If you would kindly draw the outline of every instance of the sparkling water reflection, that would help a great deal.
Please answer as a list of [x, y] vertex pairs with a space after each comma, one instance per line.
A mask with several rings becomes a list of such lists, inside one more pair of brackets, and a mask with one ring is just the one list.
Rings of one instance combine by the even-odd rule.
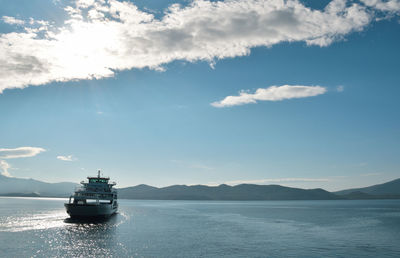
[[64, 225], [63, 220], [65, 218], [65, 214], [64, 210], [56, 210], [58, 211], [46, 212], [41, 212], [37, 214], [28, 215], [22, 216], [17, 215], [6, 217], [4, 219], [0, 225], [0, 231], [16, 232], [30, 230], [35, 230], [48, 229], [57, 227], [61, 227]]
[[320, 257], [400, 257], [400, 200], [344, 201], [221, 202], [191, 201], [133, 201], [121, 200], [119, 213], [107, 219], [99, 220], [84, 220], [70, 219], [64, 211], [62, 199], [0, 198], [0, 257], [192, 257]]

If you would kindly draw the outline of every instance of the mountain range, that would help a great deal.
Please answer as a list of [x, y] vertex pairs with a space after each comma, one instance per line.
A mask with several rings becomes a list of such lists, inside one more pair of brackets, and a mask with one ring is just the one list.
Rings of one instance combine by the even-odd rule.
[[218, 186], [214, 186], [196, 185], [192, 186], [180, 185], [176, 185], [160, 188], [158, 188], [146, 185], [141, 185], [119, 189], [119, 194], [120, 198], [129, 199], [152, 199], [159, 200], [163, 199], [170, 200], [255, 200], [302, 200], [306, 199], [310, 200], [331, 199], [340, 199], [340, 197], [334, 194], [321, 189], [311, 189], [307, 190], [303, 189], [286, 187], [278, 185], [265, 185], [243, 184], [232, 186], [223, 184]]
[[[193, 186], [181, 185], [176, 185], [159, 188], [142, 184], [137, 186], [122, 188], [118, 189], [119, 198], [124, 199], [169, 200], [322, 200], [345, 199], [371, 199], [400, 198], [400, 178], [395, 180], [382, 184], [361, 188], [350, 189], [334, 192], [329, 192], [320, 188], [314, 189], [304, 189], [288, 187], [277, 185], [266, 185], [244, 184], [233, 186], [222, 184], [218, 186], [192, 185]], [[8, 177], [0, 175], [0, 195], [5, 196], [22, 196], [45, 197], [66, 197], [70, 196], [78, 184], [69, 182], [55, 183], [48, 183], [32, 179], [28, 179]]]
[[7, 177], [0, 174], [0, 195], [5, 196], [31, 196], [54, 197], [66, 197], [70, 195], [78, 184], [74, 183], [67, 182], [55, 183], [48, 183], [32, 179], [17, 178], [13, 177]]
[[400, 178], [395, 180], [384, 183], [362, 188], [357, 188], [344, 190], [335, 192], [338, 195], [350, 199], [383, 199], [400, 198]]

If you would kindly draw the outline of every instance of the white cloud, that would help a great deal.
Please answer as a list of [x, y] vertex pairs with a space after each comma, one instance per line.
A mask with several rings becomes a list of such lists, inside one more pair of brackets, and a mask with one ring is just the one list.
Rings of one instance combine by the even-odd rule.
[[11, 175], [8, 171], [8, 168], [9, 170], [11, 166], [5, 161], [4, 160], [0, 160], [0, 169], [2, 170], [1, 175], [8, 177], [12, 177]]
[[78, 160], [74, 157], [72, 156], [74, 155], [70, 155], [64, 156], [60, 155], [56, 157], [58, 158], [57, 159], [64, 161], [73, 161]]
[[14, 17], [7, 16], [3, 16], [2, 19], [5, 23], [13, 25], [23, 25], [25, 22], [22, 20], [20, 20]]
[[388, 0], [384, 1], [380, 0], [361, 0], [364, 4], [370, 7], [372, 7], [380, 11], [391, 12], [393, 13], [398, 12], [400, 11], [400, 1], [398, 0]]
[[331, 181], [330, 179], [326, 178], [274, 178], [270, 179], [266, 179], [248, 180], [238, 180], [225, 182], [225, 184], [231, 185], [246, 184], [258, 184], [273, 183], [277, 183], [296, 182], [327, 182]]
[[373, 19], [373, 12], [363, 5], [343, 0], [332, 0], [324, 10], [314, 10], [295, 0], [279, 0], [215, 1], [197, 0], [184, 7], [177, 4], [171, 5], [160, 19], [155, 18], [152, 13], [140, 10], [132, 3], [113, 0], [107, 1], [78, 0], [74, 5], [64, 8], [69, 17], [62, 26], [56, 27], [50, 22], [42, 21], [43, 26], [36, 28], [25, 27], [25, 32], [14, 32], [0, 35], [0, 92], [6, 89], [26, 87], [32, 85], [42, 85], [50, 82], [100, 78], [113, 76], [119, 70], [148, 68], [161, 70], [163, 65], [178, 59], [192, 62], [202, 60], [212, 64], [219, 59], [248, 55], [251, 48], [258, 46], [271, 46], [284, 42], [304, 42], [308, 45], [326, 46], [352, 32], [363, 30]]
[[8, 159], [17, 158], [32, 157], [37, 155], [40, 153], [45, 151], [45, 149], [37, 147], [19, 147], [12, 149], [0, 148], [0, 159]]
[[11, 165], [2, 159], [24, 158], [28, 157], [32, 157], [37, 155], [42, 152], [46, 151], [45, 149], [37, 147], [17, 147], [19, 148], [10, 149], [4, 148], [0, 148], [0, 169], [2, 170], [1, 174], [8, 177], [12, 177], [8, 170], [11, 168]]
[[266, 88], [260, 88], [255, 91], [255, 93], [249, 93], [245, 91], [241, 91], [238, 96], [226, 96], [223, 100], [211, 103], [212, 106], [217, 107], [227, 107], [252, 103], [256, 103], [258, 101], [279, 101], [287, 99], [298, 98], [302, 98], [320, 95], [326, 93], [326, 88], [318, 86], [284, 85], [282, 86], [273, 86]]

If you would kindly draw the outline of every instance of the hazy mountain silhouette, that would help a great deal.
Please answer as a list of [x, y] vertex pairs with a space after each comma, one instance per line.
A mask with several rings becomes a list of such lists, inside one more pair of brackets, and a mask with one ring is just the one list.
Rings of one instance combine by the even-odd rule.
[[[345, 199], [371, 199], [394, 198], [400, 198], [400, 178], [386, 183], [363, 188], [352, 189], [344, 190], [333, 193], [327, 191], [319, 188], [315, 189], [305, 189], [286, 187], [278, 185], [265, 185], [243, 184], [232, 186], [224, 184], [217, 186], [193, 185], [194, 186], [180, 185], [176, 185], [159, 188], [142, 184], [137, 186], [122, 188], [118, 189], [119, 198], [124, 199], [167, 200], [322, 200]], [[69, 182], [57, 183], [48, 183], [32, 179], [28, 179], [8, 177], [0, 175], [0, 195], [4, 196], [61, 197], [67, 197], [71, 195], [78, 184]]]
[[386, 183], [363, 188], [351, 189], [336, 192], [332, 193], [322, 189], [303, 189], [280, 186], [281, 185], [263, 185], [243, 184], [235, 186], [231, 186], [223, 184], [218, 186], [210, 187], [212, 186], [198, 185], [191, 186], [181, 185], [176, 185], [160, 188], [145, 185], [141, 185], [119, 189], [119, 197], [127, 199], [154, 199], [159, 200], [163, 199], [170, 200], [261, 200], [319, 200], [342, 199], [373, 199], [396, 198], [400, 198], [400, 178]]
[[373, 195], [392, 194], [399, 194], [400, 196], [400, 178], [381, 184], [379, 184], [367, 187], [359, 188], [348, 189], [335, 192], [337, 194], [343, 195], [344, 194], [348, 194], [354, 192], [359, 192]]
[[4, 196], [4, 195], [13, 196], [41, 196], [64, 197], [69, 196], [73, 192], [75, 188], [78, 184], [68, 182], [54, 183], [48, 183], [32, 179], [25, 179], [21, 178], [7, 177], [0, 175], [0, 194]]
[[119, 194], [119, 198], [130, 199], [181, 200], [307, 200], [317, 200], [338, 199], [342, 199], [341, 197], [321, 189], [313, 189], [307, 190], [303, 189], [286, 187], [278, 185], [261, 185], [243, 184], [235, 186], [222, 185], [216, 186], [212, 186], [196, 185], [192, 186], [180, 185], [176, 185], [160, 188], [143, 185], [118, 189]]

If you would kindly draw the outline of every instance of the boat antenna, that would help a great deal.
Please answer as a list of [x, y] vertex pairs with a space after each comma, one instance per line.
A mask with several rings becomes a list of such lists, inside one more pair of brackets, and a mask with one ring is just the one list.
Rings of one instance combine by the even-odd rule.
[[98, 170], [98, 178], [100, 178], [100, 170]]

